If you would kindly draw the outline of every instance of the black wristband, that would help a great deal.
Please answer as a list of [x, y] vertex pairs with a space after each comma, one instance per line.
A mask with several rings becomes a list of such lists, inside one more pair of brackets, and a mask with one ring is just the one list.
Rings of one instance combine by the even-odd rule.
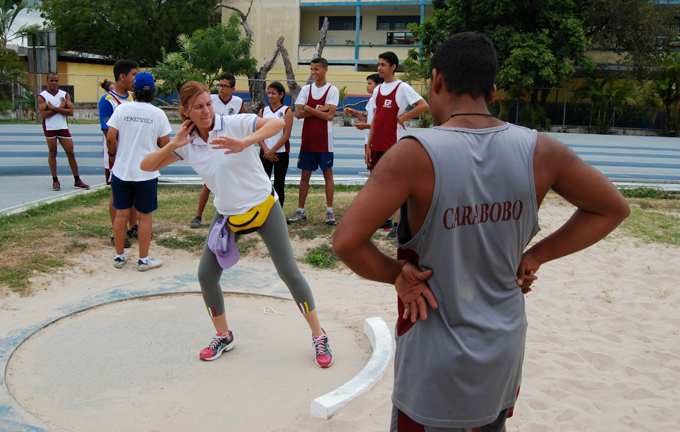
[[116, 154], [114, 153], [115, 154], [111, 154], [111, 153], [107, 151], [108, 156], [111, 157], [115, 157]]

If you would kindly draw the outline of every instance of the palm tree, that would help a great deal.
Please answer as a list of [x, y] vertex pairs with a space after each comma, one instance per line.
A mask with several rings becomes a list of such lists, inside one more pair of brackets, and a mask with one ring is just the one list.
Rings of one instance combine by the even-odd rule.
[[680, 136], [680, 127], [678, 118], [680, 102], [680, 53], [674, 52], [667, 57], [664, 62], [654, 81], [650, 85], [647, 92], [648, 100], [654, 107], [656, 111], [656, 115], [662, 115], [665, 120], [663, 130], [663, 135], [676, 137]]
[[613, 125], [614, 119], [616, 114], [621, 114], [625, 108], [637, 105], [637, 96], [635, 90], [635, 84], [631, 81], [625, 80], [621, 83], [616, 82], [617, 77], [613, 74], [607, 74], [600, 81], [592, 76], [588, 76], [585, 80], [582, 86], [577, 89], [576, 94], [577, 99], [591, 103], [593, 107], [593, 110], [597, 109], [597, 132], [604, 134], [608, 133]]
[[17, 4], [15, 0], [0, 0], [0, 46], [3, 52], [5, 51], [8, 40], [12, 39], [19, 36], [24, 36], [28, 34], [34, 34], [39, 27], [37, 24], [31, 25], [25, 25], [16, 31], [12, 32], [11, 28], [17, 16], [20, 12], [28, 7], [28, 0], [23, 0]]

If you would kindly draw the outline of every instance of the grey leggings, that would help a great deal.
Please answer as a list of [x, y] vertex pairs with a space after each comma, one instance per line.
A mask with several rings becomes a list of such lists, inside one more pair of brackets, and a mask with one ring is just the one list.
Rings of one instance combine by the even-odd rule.
[[[288, 227], [281, 206], [273, 205], [266, 221], [257, 231], [265, 243], [279, 276], [288, 288], [302, 313], [310, 313], [315, 307], [313, 296], [310, 287], [297, 266], [288, 234]], [[206, 243], [198, 268], [198, 278], [205, 304], [211, 317], [215, 317], [223, 314], [225, 310], [223, 293], [219, 281], [223, 271], [214, 254]], [[209, 232], [217, 220], [223, 216], [216, 212], [212, 221]]]

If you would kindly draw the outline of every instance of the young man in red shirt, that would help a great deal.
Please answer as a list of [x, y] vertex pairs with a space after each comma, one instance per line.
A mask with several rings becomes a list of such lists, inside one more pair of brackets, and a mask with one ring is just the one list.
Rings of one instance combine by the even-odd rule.
[[[409, 84], [395, 78], [395, 72], [398, 66], [398, 58], [395, 53], [389, 51], [379, 55], [378, 66], [378, 73], [385, 81], [374, 91], [370, 103], [376, 107], [366, 148], [365, 159], [369, 172], [373, 169], [383, 155], [404, 135], [406, 121], [417, 117], [430, 109], [427, 103]], [[396, 238], [396, 227], [398, 223], [398, 214], [395, 214], [395, 222], [394, 226], [388, 235], [388, 238]], [[410, 105], [415, 106], [411, 111], [405, 112]]]
[[339, 100], [339, 92], [337, 88], [326, 81], [326, 74], [328, 70], [328, 62], [322, 58], [312, 59], [310, 68], [314, 83], [306, 85], [302, 88], [296, 101], [297, 108], [295, 116], [299, 119], [304, 119], [299, 157], [297, 167], [302, 170], [299, 192], [299, 209], [286, 221], [290, 224], [306, 220], [306, 214], [304, 208], [312, 172], [320, 168], [324, 175], [327, 207], [324, 223], [335, 226], [336, 222], [333, 211], [334, 182], [332, 169], [334, 156], [334, 148], [332, 122]]

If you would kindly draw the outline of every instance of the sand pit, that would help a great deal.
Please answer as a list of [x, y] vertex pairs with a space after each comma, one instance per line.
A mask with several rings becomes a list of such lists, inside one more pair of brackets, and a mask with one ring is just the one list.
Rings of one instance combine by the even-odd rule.
[[[199, 363], [197, 353], [213, 333], [199, 294], [168, 299], [165, 311], [160, 307], [166, 300], [139, 302], [142, 317], [151, 305], [158, 304], [157, 319], [174, 319], [177, 335], [150, 332], [147, 325], [131, 328], [130, 336], [116, 341], [113, 332], [130, 324], [110, 312], [111, 324], [99, 329], [114, 339], [108, 343], [116, 349], [138, 340], [154, 341], [147, 354], [143, 343], [135, 350], [156, 367], [143, 376], [125, 358], [118, 364], [129, 382], [116, 382], [117, 371], [105, 370], [92, 377], [107, 387], [91, 393], [90, 401], [66, 400], [63, 387], [82, 378], [73, 364], [87, 360], [68, 353], [57, 354], [61, 346], [26, 354], [23, 380], [45, 390], [23, 393], [14, 376], [0, 379], [0, 431], [74, 430], [177, 431], [194, 430], [206, 420], [203, 413], [246, 419], [250, 422], [222, 430], [263, 431], [368, 432], [389, 430], [393, 368], [370, 390], [326, 419], [310, 419], [310, 400], [353, 377], [369, 359], [372, 348], [363, 333], [363, 319], [380, 315], [392, 330], [396, 321], [396, 296], [392, 287], [365, 281], [345, 270], [321, 271], [300, 265], [313, 290], [322, 324], [329, 334], [336, 361], [330, 372], [313, 366], [305, 322], [294, 311], [284, 317], [264, 315], [261, 308], [241, 319], [238, 303], [252, 300], [227, 296], [227, 313], [236, 333], [237, 343], [233, 358], [226, 357], [209, 364]], [[680, 431], [680, 248], [644, 243], [616, 232], [601, 243], [573, 256], [542, 266], [534, 290], [525, 297], [529, 325], [522, 386], [514, 417], [507, 421], [507, 432], [590, 431]], [[114, 299], [150, 294], [151, 287], [160, 293], [197, 292], [197, 255], [157, 248], [157, 256], [165, 261], [162, 270], [141, 274], [131, 269], [115, 270], [110, 264], [110, 250], [91, 251], [57, 274], [35, 278], [35, 292], [24, 297], [5, 291], [0, 296], [0, 370], [4, 370], [9, 354], [34, 330], [66, 314]], [[289, 297], [267, 258], [248, 257], [221, 278], [224, 290]], [[19, 411], [23, 409], [9, 394], [7, 386], [39, 415], [43, 401], [49, 409], [60, 406], [71, 410], [68, 421], [84, 428], [56, 427]], [[539, 215], [544, 237], [571, 216], [572, 208], [552, 198], [544, 203]], [[283, 366], [287, 373], [273, 374], [265, 368], [261, 356], [280, 341], [264, 338], [284, 334], [291, 339], [285, 349], [291, 360]], [[241, 365], [264, 370], [265, 379], [255, 379], [252, 374], [214, 374], [221, 384], [209, 400], [199, 379], [207, 379], [214, 370], [229, 370]], [[139, 422], [117, 429], [103, 421], [93, 425], [86, 422], [113, 414], [121, 421], [141, 417]], [[269, 305], [278, 312], [288, 313], [288, 303], [277, 300]], [[288, 333], [272, 323], [281, 318], [291, 319]], [[241, 396], [233, 403], [228, 387], [241, 389]], [[30, 340], [16, 352], [19, 360], [34, 342]], [[145, 406], [155, 409], [156, 418], [144, 418]], [[148, 382], [148, 388], [135, 387], [129, 380]], [[110, 313], [109, 306], [82, 315]], [[99, 344], [103, 341], [75, 340], [68, 343]], [[85, 403], [98, 407], [96, 418]], [[303, 393], [314, 384], [319, 392]], [[188, 378], [181, 385], [176, 381], [181, 374]], [[90, 356], [114, 356], [113, 351]], [[298, 376], [304, 382], [290, 382]]]
[[15, 352], [7, 367], [7, 385], [15, 399], [33, 415], [59, 428], [72, 431], [91, 431], [94, 424], [99, 431], [142, 430], [188, 430], [207, 429], [217, 423], [228, 430], [264, 430], [309, 413], [310, 401], [349, 381], [364, 365], [363, 359], [370, 354], [360, 347], [352, 330], [331, 323], [326, 329], [336, 343], [345, 348], [336, 356], [333, 368], [322, 370], [315, 366], [307, 328], [293, 302], [270, 297], [228, 294], [226, 301], [229, 320], [237, 342], [236, 349], [211, 362], [201, 362], [197, 354], [209, 340], [210, 324], [205, 318], [202, 297], [196, 293], [115, 302], [64, 318], [32, 335]]

